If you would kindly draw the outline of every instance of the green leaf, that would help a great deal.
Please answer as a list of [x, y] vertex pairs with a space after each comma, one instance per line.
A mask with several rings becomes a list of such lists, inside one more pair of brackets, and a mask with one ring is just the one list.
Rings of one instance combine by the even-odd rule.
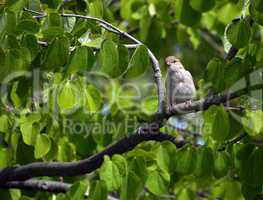
[[31, 56], [31, 59], [34, 60], [34, 59], [37, 55], [39, 51], [39, 46], [37, 42], [37, 38], [33, 35], [32, 35], [28, 34], [30, 35], [25, 35], [22, 39], [21, 43], [23, 47], [27, 48], [30, 52]]
[[1, 115], [0, 120], [0, 132], [7, 133], [9, 130], [9, 120], [7, 115]]
[[[135, 157], [129, 165], [129, 169], [135, 173], [141, 180], [144, 184], [148, 176], [147, 166], [146, 164], [146, 160], [144, 156], [140, 157]], [[147, 153], [146, 151], [145, 153]]]
[[88, 22], [86, 20], [80, 19], [75, 19], [77, 20], [74, 26], [72, 31], [71, 32], [76, 38], [80, 38], [84, 33], [86, 33], [88, 25]]
[[39, 122], [41, 119], [41, 114], [39, 113], [31, 113], [28, 115], [22, 115], [21, 120], [20, 118], [20, 123], [29, 123], [34, 124], [32, 123]]
[[9, 7], [9, 11], [10, 10], [14, 12], [17, 12], [22, 10], [22, 9], [26, 7], [26, 5], [28, 2], [28, 0], [17, 0]]
[[190, 4], [193, 9], [200, 12], [205, 12], [212, 9], [215, 5], [215, 0], [190, 0]]
[[15, 13], [10, 11], [7, 11], [3, 13], [1, 17], [0, 15], [0, 39], [2, 39], [3, 38], [5, 34], [14, 34], [15, 32], [17, 22]]
[[127, 70], [129, 62], [129, 54], [128, 50], [124, 45], [120, 44], [118, 45], [119, 59], [119, 75], [121, 75]]
[[213, 119], [212, 124], [212, 138], [218, 141], [222, 141], [226, 140], [229, 134], [230, 125], [229, 122], [229, 118], [228, 114], [224, 108], [223, 106], [211, 106], [209, 110], [210, 116], [207, 117], [211, 117], [209, 118]]
[[263, 13], [258, 11], [255, 7], [255, 4], [253, 3], [251, 3], [249, 9], [251, 15], [253, 19], [254, 21], [255, 19], [255, 22], [261, 25], [263, 25]]
[[159, 172], [155, 170], [155, 171], [150, 172], [145, 185], [148, 190], [152, 193], [158, 196], [162, 195], [163, 194], [167, 193], [168, 182], [164, 179], [164, 178]]
[[21, 140], [21, 134], [12, 134], [11, 138], [11, 142], [10, 142], [12, 150], [12, 153], [14, 156], [15, 161], [17, 156], [17, 151], [18, 145]]
[[113, 191], [119, 189], [119, 188], [121, 185], [121, 175], [118, 167], [113, 161], [112, 162], [108, 156], [105, 156], [104, 159], [103, 165], [101, 166], [99, 174], [101, 180], [105, 181], [106, 185], [107, 185], [108, 191]]
[[58, 94], [58, 97], [57, 102], [60, 109], [62, 113], [66, 113], [74, 111], [79, 108], [80, 104], [80, 99], [81, 95], [79, 90], [78, 87], [69, 81], [67, 81], [61, 88]]
[[263, 11], [263, 1], [261, 0], [253, 0], [252, 3], [253, 3], [255, 8], [257, 11], [262, 13]]
[[68, 33], [72, 32], [75, 25], [77, 19], [74, 17], [67, 17], [69, 18], [64, 18], [64, 28], [65, 32], [69, 32]]
[[66, 37], [62, 37], [60, 38], [56, 38], [48, 47], [48, 48], [45, 53], [43, 61], [43, 65], [47, 68], [45, 69], [56, 69], [62, 66], [66, 63], [68, 59], [69, 49], [69, 41]]
[[142, 7], [144, 3], [144, 1], [142, 0], [121, 0], [121, 15], [124, 19], [129, 20], [136, 11], [135, 9], [139, 7]]
[[240, 175], [242, 180], [246, 182], [247, 184], [252, 185], [262, 185], [263, 183], [263, 178], [262, 180], [263, 172], [262, 170], [263, 166], [263, 150], [260, 146], [260, 148], [257, 148], [243, 160], [241, 168], [241, 173]]
[[62, 37], [64, 34], [64, 29], [60, 27], [50, 27], [46, 28], [43, 28], [41, 32], [43, 34], [43, 38], [47, 40], [47, 41], [51, 41], [56, 38], [58, 37]]
[[175, 161], [176, 161], [176, 172], [179, 174], [186, 175], [190, 174], [194, 171], [196, 162], [196, 149], [191, 146], [187, 146], [189, 147], [185, 147], [179, 150], [177, 153]]
[[176, 199], [181, 200], [190, 200], [195, 199], [195, 194], [191, 191], [188, 189], [182, 189], [179, 193], [178, 198]]
[[218, 152], [215, 157], [215, 162], [214, 175], [216, 178], [220, 178], [227, 175], [230, 165], [230, 159], [229, 155], [225, 152]]
[[128, 175], [123, 178], [120, 195], [120, 200], [133, 200], [137, 199], [140, 193], [143, 188], [143, 185], [140, 179], [133, 171], [129, 171]]
[[214, 159], [212, 149], [208, 147], [204, 146], [203, 146], [199, 148], [198, 148], [197, 152], [197, 156], [196, 167], [194, 172], [197, 177], [201, 177], [206, 178], [204, 177], [209, 177], [212, 175], [214, 168]]
[[102, 44], [101, 51], [100, 50], [101, 64], [101, 71], [107, 74], [112, 77], [116, 77], [120, 75], [119, 62], [119, 57], [118, 46], [113, 41], [109, 40], [105, 40]]
[[242, 193], [246, 200], [247, 199], [256, 199], [257, 196], [261, 194], [259, 193], [262, 193], [262, 185], [254, 186], [248, 185], [250, 184], [243, 183], [242, 186]]
[[19, 44], [17, 38], [13, 35], [6, 35], [3, 39], [2, 43], [0, 44], [3, 48], [10, 49], [17, 49], [19, 48]]
[[23, 140], [25, 144], [34, 146], [36, 142], [37, 137], [40, 132], [40, 128], [38, 124], [36, 123], [40, 121], [41, 117], [39, 114], [35, 113], [36, 114], [31, 114], [26, 117], [22, 117], [20, 120], [20, 128], [22, 135]]
[[155, 113], [158, 107], [158, 98], [154, 96], [155, 97], [148, 97], [144, 99], [141, 103], [141, 108], [144, 113], [148, 115], [151, 115]]
[[156, 160], [157, 164], [160, 168], [162, 170], [168, 172], [170, 167], [170, 162], [171, 162], [168, 150], [166, 149], [164, 145], [159, 145], [157, 149], [154, 152], [156, 156]]
[[145, 15], [141, 20], [140, 18], [140, 25], [139, 23], [140, 27], [140, 37], [141, 41], [147, 41], [148, 35], [149, 35], [149, 31], [151, 30], [152, 19], [149, 15]]
[[22, 21], [18, 24], [16, 28], [17, 30], [18, 31], [24, 33], [33, 34], [38, 33], [40, 28], [38, 23], [36, 21], [30, 20], [24, 20]]
[[137, 77], [145, 72], [150, 63], [149, 62], [148, 50], [147, 49], [144, 45], [140, 45], [140, 46], [136, 48], [135, 52], [133, 54], [128, 66], [128, 70], [126, 76], [129, 78]]
[[212, 58], [214, 59], [210, 60], [207, 66], [205, 73], [205, 81], [212, 83], [212, 87], [215, 91], [219, 92], [223, 90], [224, 88], [224, 68], [223, 61], [217, 58]]
[[237, 48], [241, 48], [245, 47], [248, 43], [250, 38], [251, 32], [249, 23], [245, 20], [239, 20], [231, 23], [228, 27], [226, 31], [227, 37], [229, 41], [233, 46]]
[[55, 9], [59, 6], [62, 1], [63, 0], [41, 0], [42, 5], [43, 4], [47, 4], [49, 8], [54, 8]]
[[249, 135], [254, 136], [258, 135], [262, 133], [263, 133], [263, 123], [262, 125], [263, 117], [263, 112], [260, 110], [256, 110], [258, 111], [247, 112], [245, 117], [242, 118], [242, 123], [244, 128], [247, 132]]
[[85, 93], [85, 106], [89, 112], [94, 113], [94, 112], [98, 112], [100, 110], [102, 103], [102, 99], [100, 91], [95, 87], [92, 85], [88, 85], [86, 90]]
[[128, 172], [128, 165], [126, 160], [123, 156], [119, 155], [115, 155], [112, 157], [112, 161], [116, 164], [119, 169], [119, 171], [121, 174], [121, 176], [126, 176]]
[[244, 200], [243, 196], [241, 192], [241, 187], [240, 182], [236, 181], [228, 181], [224, 183], [224, 191], [225, 189], [223, 199], [230, 200], [234, 199], [237, 200]]
[[34, 155], [35, 153], [35, 158], [37, 159], [41, 158], [47, 154], [50, 150], [51, 146], [51, 142], [49, 138], [46, 134], [39, 134], [36, 139], [35, 150]]
[[[1, 73], [0, 79], [1, 81], [6, 78], [7, 78], [7, 76], [14, 72], [21, 70], [26, 70], [28, 67], [28, 63], [30, 55], [29, 51], [27, 51], [23, 48], [19, 48], [15, 49], [8, 49], [4, 52], [1, 52], [1, 49], [0, 52], [0, 58], [4, 59], [2, 60], [3, 64], [0, 69], [0, 75]], [[0, 62], [1, 64], [1, 60]]]
[[242, 63], [242, 59], [238, 58], [234, 58], [229, 62], [228, 62], [226, 67], [225, 68], [225, 75], [224, 73], [225, 81], [225, 88], [229, 88], [236, 84], [240, 79], [243, 75], [242, 73], [243, 69], [244, 71], [247, 70], [243, 68], [247, 68], [250, 66], [246, 66]]
[[[85, 195], [86, 192], [88, 187], [87, 184], [81, 181], [81, 182], [74, 183], [70, 188], [70, 189], [67, 193], [67, 197], [68, 195], [69, 199], [73, 200], [77, 200], [84, 199]], [[98, 200], [100, 200], [99, 198]]]
[[104, 181], [96, 181], [95, 186], [93, 190], [91, 190], [90, 195], [90, 199], [93, 200], [107, 200], [107, 187]]
[[64, 28], [64, 24], [63, 17], [59, 14], [57, 12], [51, 11], [50, 13], [49, 11], [47, 18], [46, 18], [48, 25], [48, 27], [59, 27]]
[[65, 162], [69, 162], [75, 159], [76, 153], [76, 151], [74, 145], [68, 141], [68, 138], [64, 137], [60, 139], [58, 145], [59, 145], [58, 147], [58, 151], [57, 160], [60, 161]]
[[176, 0], [175, 7], [175, 13], [176, 19], [177, 19], [183, 24], [189, 26], [193, 26], [197, 24], [200, 21], [201, 15], [200, 13], [192, 9], [192, 8], [190, 5], [190, 0]]
[[97, 49], [101, 48], [102, 45], [105, 40], [101, 37], [100, 37], [90, 40], [88, 38], [87, 42], [84, 37], [84, 39], [80, 38], [79, 40], [81, 44], [81, 45], [86, 46], [93, 48], [99, 48]]
[[100, 18], [103, 18], [104, 12], [104, 6], [102, 0], [94, 0], [93, 2], [89, 3], [89, 15], [92, 16]]
[[216, 18], [219, 22], [224, 24], [225, 25], [226, 25], [232, 20], [239, 16], [240, 16], [242, 7], [238, 3], [234, 4], [226, 2], [216, 9]]
[[4, 148], [0, 148], [0, 168], [4, 168], [10, 166], [11, 163], [10, 163], [12, 159], [11, 153], [9, 149]]
[[88, 48], [90, 47], [80, 46], [82, 47], [77, 47], [75, 51], [73, 52], [71, 57], [68, 63], [67, 69], [67, 73], [69, 74], [73, 74], [77, 72], [83, 72], [81, 73], [87, 72], [91, 69], [95, 61], [95, 60], [92, 49]]
[[36, 125], [29, 123], [23, 123], [22, 125], [21, 123], [20, 129], [22, 133], [23, 139], [23, 140], [25, 143], [25, 144], [34, 146], [36, 141], [37, 136], [40, 132], [39, 127]]

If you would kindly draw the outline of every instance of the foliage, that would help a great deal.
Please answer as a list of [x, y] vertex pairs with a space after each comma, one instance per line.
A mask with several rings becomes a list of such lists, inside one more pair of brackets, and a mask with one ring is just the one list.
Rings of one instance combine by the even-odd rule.
[[[190, 143], [182, 148], [176, 148], [172, 142], [144, 142], [128, 153], [111, 157], [105, 156], [101, 168], [93, 172], [91, 176], [72, 177], [63, 180], [73, 184], [67, 193], [55, 195], [57, 199], [82, 199], [88, 194], [90, 199], [105, 200], [108, 195], [117, 195], [122, 200], [148, 199], [168, 199], [167, 195], [174, 195], [180, 200], [193, 199], [204, 193], [205, 199], [254, 200], [262, 198], [263, 174], [263, 151], [261, 146], [263, 135], [262, 90], [252, 91], [252, 86], [262, 83], [263, 53], [263, 0], [122, 0], [118, 1], [110, 0], [9, 0], [0, 1], [0, 75], [1, 87], [0, 146], [0, 168], [36, 162], [71, 162], [84, 159], [97, 153], [124, 136], [131, 134], [143, 123], [150, 120], [157, 109], [157, 95], [147, 48], [152, 50], [160, 62], [163, 76], [167, 73], [164, 58], [169, 55], [175, 55], [180, 58], [186, 67], [191, 72], [198, 87], [198, 98], [204, 98], [208, 95], [246, 89], [247, 95], [235, 100], [228, 105], [216, 105], [190, 119], [189, 125], [186, 132], [200, 132], [201, 136], [196, 136], [191, 133], [186, 135], [168, 126], [163, 127], [167, 134], [181, 137]], [[93, 21], [74, 17], [62, 17], [61, 12], [97, 17], [117, 26], [144, 42], [134, 49], [128, 48], [129, 40], [104, 28]], [[36, 191], [29, 192], [16, 189], [0, 189], [0, 196], [4, 199], [53, 199], [52, 194]], [[230, 48], [238, 50], [237, 56], [229, 61], [224, 58]], [[242, 133], [248, 133], [247, 137], [241, 141], [230, 142]], [[227, 109], [236, 106], [244, 107], [247, 111]], [[41, 14], [32, 13], [22, 8], [33, 9]], [[50, 177], [52, 181], [57, 177]], [[223, 146], [223, 151], [218, 150]]]

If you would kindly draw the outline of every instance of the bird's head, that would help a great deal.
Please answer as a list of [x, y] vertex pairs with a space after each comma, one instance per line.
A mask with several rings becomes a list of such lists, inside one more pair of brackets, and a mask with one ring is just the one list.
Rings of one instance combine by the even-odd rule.
[[179, 59], [174, 56], [168, 56], [167, 58], [166, 56], [165, 63], [169, 66], [177, 66], [181, 68], [182, 67], [183, 69], [183, 66]]

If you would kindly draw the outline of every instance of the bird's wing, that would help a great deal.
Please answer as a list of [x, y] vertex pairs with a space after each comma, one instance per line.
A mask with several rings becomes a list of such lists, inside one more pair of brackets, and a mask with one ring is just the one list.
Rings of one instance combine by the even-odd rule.
[[167, 96], [167, 101], [169, 106], [173, 106], [172, 105], [174, 101], [174, 93], [177, 82], [175, 81], [177, 81], [175, 77], [176, 77], [175, 74], [176, 71], [170, 68], [169, 67], [167, 76], [166, 80]]
[[193, 99], [195, 96], [196, 90], [194, 84], [190, 82], [180, 82], [180, 83], [176, 85], [175, 89], [175, 93], [174, 100], [175, 98], [175, 103], [178, 103], [185, 102], [185, 101]]

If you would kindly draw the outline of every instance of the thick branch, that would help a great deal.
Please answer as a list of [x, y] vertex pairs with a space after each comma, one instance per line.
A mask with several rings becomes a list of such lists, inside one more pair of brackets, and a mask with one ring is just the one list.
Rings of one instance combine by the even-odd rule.
[[13, 181], [2, 184], [0, 184], [0, 188], [7, 189], [13, 188], [26, 190], [43, 191], [54, 193], [64, 193], [68, 191], [71, 186], [71, 184], [67, 184], [67, 183], [53, 181], [39, 180], [28, 180], [24, 181]]
[[[99, 153], [84, 160], [68, 163], [50, 162], [52, 163], [34, 163], [18, 167], [7, 168], [0, 170], [0, 184], [5, 184], [9, 183], [16, 184], [12, 181], [20, 181], [29, 179], [33, 177], [44, 176], [77, 176], [92, 172], [101, 166], [104, 155], [112, 156], [115, 154], [121, 154], [130, 151], [137, 145], [144, 141], [154, 140], [155, 141], [172, 141], [179, 147], [185, 145], [185, 142], [176, 142], [174, 137], [169, 135], [160, 133], [156, 134], [156, 132], [161, 126], [164, 120], [174, 115], [181, 115], [186, 113], [195, 112], [208, 109], [212, 105], [224, 104], [230, 100], [246, 94], [247, 88], [239, 91], [224, 95], [210, 97], [206, 99], [193, 102], [190, 106], [183, 103], [175, 105], [172, 110], [167, 113], [163, 113], [164, 103], [164, 88], [161, 81], [161, 74], [158, 61], [151, 52], [152, 51], [148, 50], [152, 61], [155, 74], [155, 78], [158, 88], [159, 106], [158, 113], [156, 117], [156, 121], [147, 124], [147, 126], [138, 129], [136, 133], [140, 133], [122, 139]], [[110, 31], [126, 37], [140, 45], [142, 43], [125, 32], [120, 30], [114, 26], [100, 19], [91, 17], [72, 14], [60, 14], [64, 17], [77, 17], [95, 21], [101, 25], [104, 28]], [[262, 88], [262, 83], [261, 85], [253, 86], [253, 88]], [[43, 18], [46, 15], [42, 15]]]
[[158, 134], [152, 134], [137, 134], [129, 136], [122, 139], [99, 153], [88, 158], [87, 159], [75, 162], [71, 162], [61, 163], [57, 162], [45, 163], [39, 162], [33, 163], [18, 167], [7, 168], [0, 170], [0, 184], [12, 181], [20, 181], [29, 179], [33, 177], [46, 176], [54, 177], [55, 176], [63, 176], [61, 177], [70, 176], [76, 176], [81, 175], [92, 172], [100, 167], [103, 161], [105, 155], [112, 156], [115, 154], [122, 154], [126, 152], [130, 151], [134, 148], [139, 144], [145, 141], [150, 141], [150, 140], [162, 142], [163, 141], [170, 141], [174, 143], [179, 147], [183, 146], [186, 142], [177, 142], [175, 137], [165, 134], [160, 133]]
[[[0, 188], [5, 189], [14, 189], [12, 188], [19, 189], [33, 191], [41, 191], [53, 193], [65, 193], [69, 190], [72, 185], [72, 184], [54, 181], [41, 180], [29, 179], [31, 180], [21, 181], [15, 181], [9, 182], [2, 184], [0, 184]], [[110, 195], [108, 195], [107, 199], [110, 200], [119, 200]], [[86, 194], [85, 197], [88, 197]]]
[[[168, 118], [173, 115], [180, 115], [186, 113], [195, 112], [208, 109], [212, 105], [217, 105], [225, 103], [230, 100], [241, 96], [246, 94], [247, 88], [239, 91], [224, 95], [211, 97], [207, 99], [193, 102], [191, 106], [184, 104], [177, 104], [170, 112], [163, 115], [159, 115], [158, 121], [153, 122], [144, 127], [137, 130], [136, 134], [124, 138], [97, 154], [90, 157], [84, 160], [79, 161], [70, 163], [61, 163], [57, 162], [45, 163], [34, 163], [26, 165], [19, 167], [8, 168], [0, 170], [0, 183], [1, 184], [11, 181], [18, 181], [30, 179], [30, 178], [40, 176], [63, 176], [76, 176], [81, 175], [92, 172], [100, 167], [103, 161], [103, 158], [105, 155], [112, 156], [115, 154], [122, 154], [131, 150], [137, 145], [145, 141], [153, 140], [156, 141], [170, 141], [175, 143], [179, 147], [186, 145], [185, 141], [177, 142], [174, 137], [169, 135], [160, 133], [158, 135], [156, 132], [161, 125], [160, 123], [164, 120]], [[262, 89], [262, 84], [253, 86], [251, 89]]]

